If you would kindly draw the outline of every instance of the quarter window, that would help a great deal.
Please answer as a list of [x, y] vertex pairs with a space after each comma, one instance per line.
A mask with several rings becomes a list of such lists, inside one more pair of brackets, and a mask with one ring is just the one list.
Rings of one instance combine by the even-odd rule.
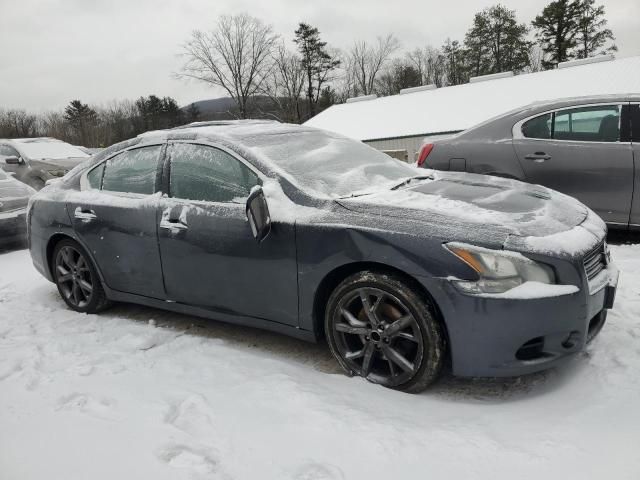
[[231, 155], [217, 148], [202, 145], [178, 143], [170, 147], [171, 168], [170, 172], [170, 193], [172, 197], [185, 199], [218, 202], [242, 202], [248, 195], [252, 187], [259, 183], [258, 177], [247, 167]]
[[529, 120], [523, 124], [522, 129], [523, 136], [527, 138], [546, 139], [551, 139], [552, 123], [552, 114], [548, 113]]
[[87, 174], [87, 178], [90, 186], [94, 189], [100, 189], [101, 187], [103, 174], [105, 166], [105, 163], [103, 163], [93, 169]]
[[115, 156], [108, 160], [105, 164], [102, 185], [103, 190], [132, 193], [145, 194], [150, 194], [154, 193], [158, 168], [158, 161], [161, 149], [161, 146], [150, 146], [126, 151]]

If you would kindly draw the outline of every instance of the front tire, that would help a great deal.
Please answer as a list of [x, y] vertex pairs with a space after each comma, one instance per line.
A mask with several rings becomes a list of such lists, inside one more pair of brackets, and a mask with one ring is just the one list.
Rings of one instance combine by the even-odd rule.
[[372, 382], [391, 388], [412, 393], [422, 391], [437, 379], [443, 365], [445, 354], [445, 343], [441, 327], [430, 304], [401, 278], [392, 274], [364, 271], [351, 276], [338, 285], [329, 298], [325, 316], [325, 330], [331, 351], [341, 366], [348, 374], [361, 376]]
[[76, 242], [70, 239], [65, 239], [57, 243], [54, 249], [52, 257], [52, 269], [54, 281], [62, 298], [71, 309], [83, 313], [96, 313], [106, 308], [109, 304], [97, 272], [91, 260], [82, 247]]

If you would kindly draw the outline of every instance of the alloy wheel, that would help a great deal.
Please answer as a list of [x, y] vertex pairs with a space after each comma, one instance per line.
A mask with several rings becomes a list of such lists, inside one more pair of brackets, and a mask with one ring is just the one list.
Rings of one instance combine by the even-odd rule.
[[377, 288], [359, 288], [350, 292], [339, 301], [334, 313], [333, 332], [337, 349], [343, 360], [353, 372], [373, 382], [392, 387], [408, 382], [416, 373], [420, 367], [424, 353], [424, 343], [418, 323], [408, 307], [394, 295]]
[[55, 260], [56, 279], [61, 291], [67, 302], [78, 308], [85, 308], [91, 301], [93, 293], [93, 282], [90, 269], [86, 260], [81, 252], [71, 246], [65, 246], [59, 250]]

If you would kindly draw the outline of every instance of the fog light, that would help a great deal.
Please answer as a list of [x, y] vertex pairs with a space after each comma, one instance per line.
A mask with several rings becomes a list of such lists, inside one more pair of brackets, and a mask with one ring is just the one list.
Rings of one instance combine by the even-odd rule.
[[572, 331], [563, 342], [562, 345], [564, 348], [569, 349], [573, 348], [579, 342], [580, 338], [581, 335], [579, 331]]

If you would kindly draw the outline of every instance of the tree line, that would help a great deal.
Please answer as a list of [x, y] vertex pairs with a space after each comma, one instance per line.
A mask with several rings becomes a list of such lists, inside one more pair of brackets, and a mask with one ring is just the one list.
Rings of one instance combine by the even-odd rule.
[[135, 136], [149, 130], [168, 128], [199, 120], [199, 111], [195, 105], [183, 110], [180, 109], [176, 100], [170, 97], [160, 98], [154, 94], [147, 97], [141, 97], [134, 101], [115, 101], [103, 106], [91, 106], [79, 100], [72, 100], [63, 111], [35, 115], [22, 110], [0, 110], [0, 138], [16, 138], [46, 136], [57, 138], [72, 144], [93, 147], [104, 147]]
[[[546, 5], [530, 24], [519, 21], [515, 11], [498, 4], [476, 13], [462, 41], [448, 37], [440, 47], [428, 45], [405, 52], [398, 38], [391, 34], [371, 40], [355, 40], [351, 46], [341, 50], [324, 41], [318, 28], [303, 22], [299, 24], [289, 45], [267, 24], [247, 14], [221, 16], [210, 30], [194, 30], [182, 46], [183, 66], [176, 75], [221, 88], [233, 99], [236, 108], [223, 114], [226, 118], [262, 117], [300, 124], [332, 104], [344, 102], [351, 97], [374, 94], [381, 96], [397, 94], [401, 89], [432, 84], [438, 87], [467, 83], [471, 77], [509, 71], [524, 73], [553, 68], [561, 62], [617, 51], [614, 34], [607, 26], [604, 7], [595, 4], [595, 0], [555, 0]], [[83, 146], [106, 146], [151, 129], [166, 128], [212, 117], [201, 113], [195, 104], [181, 110], [173, 98], [150, 95], [139, 99], [113, 102], [105, 106], [91, 106], [74, 99], [63, 111], [36, 115], [20, 110], [0, 111], [0, 137], [50, 136]]]
[[379, 37], [374, 41], [356, 40], [346, 51], [331, 47], [322, 39], [318, 28], [302, 22], [294, 32], [293, 45], [287, 45], [267, 24], [246, 14], [220, 17], [215, 26], [207, 31], [195, 30], [183, 47], [184, 65], [178, 76], [195, 79], [224, 89], [235, 100], [240, 118], [263, 113], [252, 104], [253, 98], [265, 96], [272, 100], [276, 111], [270, 113], [282, 121], [303, 122], [331, 104], [345, 101], [349, 97], [374, 94], [383, 96], [396, 94], [403, 88], [432, 84], [438, 87], [467, 83], [471, 77], [510, 71], [521, 73], [553, 68], [560, 62], [617, 51], [613, 33], [607, 26], [604, 7], [596, 5], [594, 0], [557, 0], [547, 4], [529, 25], [518, 20], [515, 12], [498, 3], [477, 13], [462, 41], [448, 38], [441, 47], [427, 46], [403, 52], [400, 41], [392, 34]]

